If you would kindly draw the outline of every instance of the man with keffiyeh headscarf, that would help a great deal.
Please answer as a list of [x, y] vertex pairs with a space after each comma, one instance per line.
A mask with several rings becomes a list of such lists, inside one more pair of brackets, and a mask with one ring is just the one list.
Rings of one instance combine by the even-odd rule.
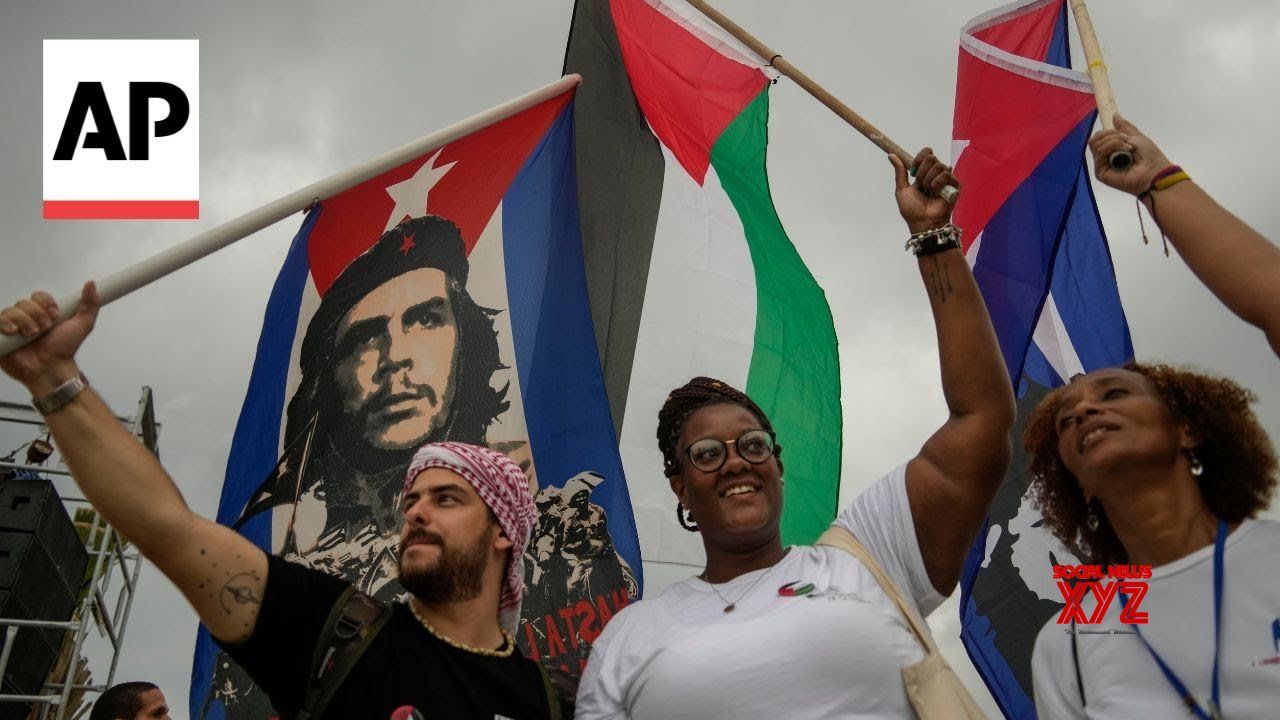
[[[523, 592], [523, 553], [537, 515], [525, 475], [506, 455], [481, 447], [449, 442], [424, 444], [410, 461], [403, 488], [400, 568], [412, 598], [380, 613], [385, 622], [374, 635], [371, 624], [346, 625], [350, 583], [268, 554], [235, 531], [192, 512], [159, 461], [122, 425], [81, 374], [74, 356], [96, 321], [100, 299], [93, 283], [85, 285], [77, 313], [59, 323], [56, 302], [46, 293], [37, 293], [3, 312], [19, 328], [41, 327], [47, 331], [27, 346], [0, 359], [0, 369], [27, 387], [79, 488], [106, 520], [124, 535], [181, 590], [212, 635], [267, 694], [282, 718], [387, 718], [411, 705], [431, 717], [553, 720], [564, 715], [543, 669], [521, 655], [512, 636]], [[326, 686], [333, 693], [322, 711], [309, 712], [308, 688], [332, 666], [333, 637], [368, 636], [344, 680]], [[364, 595], [359, 601], [377, 609], [376, 601]], [[329, 651], [316, 658], [320, 643]]]
[[[403, 497], [404, 523], [399, 564], [401, 584], [413, 595], [409, 603], [428, 606], [428, 598], [441, 605], [480, 599], [482, 607], [464, 621], [479, 626], [471, 629], [482, 634], [489, 625], [487, 607], [485, 572], [497, 576], [496, 614], [507, 643], [518, 622], [524, 585], [524, 565], [521, 559], [538, 516], [524, 473], [502, 453], [478, 446], [452, 442], [429, 443], [416, 452], [406, 475]], [[466, 503], [474, 493], [487, 509], [487, 520], [471, 542], [471, 558], [460, 558], [462, 550], [452, 548], [439, 527], [449, 527], [451, 510]], [[440, 550], [420, 559], [413, 548], [440, 544]], [[472, 494], [456, 481], [459, 477], [471, 484]], [[458, 607], [441, 611], [457, 613]], [[477, 521], [469, 517], [473, 531]], [[466, 574], [457, 570], [474, 570]]]
[[[519, 617], [524, 585], [523, 554], [537, 516], [525, 473], [503, 453], [479, 446], [453, 442], [424, 444], [414, 455], [405, 474], [401, 506], [404, 520], [400, 536], [399, 581], [408, 592], [407, 602], [393, 604], [389, 621], [370, 644], [320, 718], [387, 717], [397, 708], [410, 704], [432, 717], [519, 718], [552, 718], [547, 686], [539, 667], [522, 656], [513, 636]], [[249, 638], [237, 643], [219, 639], [228, 653], [266, 693], [284, 718], [296, 714], [307, 683], [293, 668], [306, 668], [316, 651], [316, 636], [348, 582], [271, 555], [256, 626]]]
[[[418, 447], [428, 442], [455, 441], [503, 449], [533, 475], [527, 440], [508, 429], [490, 438], [489, 427], [510, 408], [494, 318], [501, 312], [478, 304], [467, 289], [471, 266], [460, 230], [450, 219], [428, 215], [404, 220], [343, 269], [322, 298], [308, 325], [298, 354], [299, 385], [287, 404], [282, 458], [247, 503], [236, 527], [281, 504], [295, 505], [283, 533], [271, 545], [277, 555], [349, 581], [363, 592], [388, 603], [405, 593], [397, 578], [401, 489], [404, 471]], [[227, 720], [262, 720], [274, 715], [241, 669], [219, 656], [204, 706], [224, 705]], [[197, 717], [217, 717], [216, 712], [202, 711]]]

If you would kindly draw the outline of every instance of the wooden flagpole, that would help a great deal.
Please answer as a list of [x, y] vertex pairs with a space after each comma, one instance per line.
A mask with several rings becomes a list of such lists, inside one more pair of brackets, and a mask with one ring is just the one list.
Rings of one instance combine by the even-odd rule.
[[[686, 0], [694, 7], [724, 30], [747, 46], [760, 57], [768, 60], [769, 64], [798, 85], [844, 120], [878, 147], [886, 152], [897, 156], [909, 168], [914, 157], [864, 118], [798, 69], [788, 61], [703, 0]], [[954, 203], [959, 193], [959, 188], [948, 185], [939, 194], [949, 203]]]
[[[1108, 73], [1092, 23], [1084, 0], [1070, 0], [1078, 33], [1088, 66], [1088, 73], [1092, 81], [1101, 123], [1104, 129], [1114, 129], [1114, 117], [1117, 112], [1117, 107]], [[1121, 150], [1111, 154], [1108, 160], [1112, 168], [1123, 171], [1132, 165], [1133, 159], [1129, 152]]]
[[[387, 152], [360, 165], [340, 172], [291, 193], [113, 274], [97, 283], [102, 305], [109, 303], [211, 254], [289, 216], [305, 210], [317, 199], [329, 197], [390, 170], [478, 130], [566, 92], [581, 83], [581, 76], [573, 74]], [[80, 293], [78, 289], [57, 301], [60, 311], [59, 322], [73, 316], [79, 307]], [[17, 335], [0, 336], [0, 358], [34, 340]]]

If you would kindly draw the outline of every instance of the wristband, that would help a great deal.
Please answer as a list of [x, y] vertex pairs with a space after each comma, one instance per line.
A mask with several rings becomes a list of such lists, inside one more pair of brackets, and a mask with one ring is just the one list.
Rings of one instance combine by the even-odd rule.
[[1155, 190], [1166, 190], [1187, 179], [1193, 179], [1188, 175], [1186, 170], [1179, 168], [1178, 165], [1171, 165], [1161, 171], [1151, 183], [1151, 188], [1148, 192]]
[[1165, 190], [1191, 178], [1179, 165], [1170, 165], [1154, 175], [1148, 189], [1136, 196], [1136, 207], [1144, 244], [1148, 244], [1149, 242], [1142, 219], [1141, 206], [1144, 200], [1150, 203], [1149, 210], [1160, 231], [1165, 255], [1169, 257], [1168, 240], [1156, 214], [1156, 192]]
[[1172, 165], [1157, 173], [1154, 177], [1151, 185], [1147, 192], [1164, 190], [1190, 178], [1188, 174], [1178, 165]]
[[42, 415], [46, 416], [66, 406], [88, 387], [87, 379], [81, 373], [64, 382], [52, 391], [42, 397], [32, 399], [32, 406]]

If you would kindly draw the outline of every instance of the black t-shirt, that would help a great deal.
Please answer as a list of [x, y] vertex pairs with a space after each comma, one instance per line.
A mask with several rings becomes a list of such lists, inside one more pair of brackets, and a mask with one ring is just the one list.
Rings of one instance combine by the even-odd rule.
[[[473, 719], [550, 720], [545, 688], [537, 666], [516, 650], [508, 659], [483, 656], [450, 646], [426, 631], [405, 605], [396, 603], [392, 615], [332, 699], [321, 720], [387, 720], [396, 708], [411, 704], [428, 719]], [[222, 647], [270, 697], [281, 718], [293, 718], [301, 706], [315, 646], [331, 608], [348, 584], [339, 578], [271, 556], [263, 602], [252, 636], [241, 645]]]

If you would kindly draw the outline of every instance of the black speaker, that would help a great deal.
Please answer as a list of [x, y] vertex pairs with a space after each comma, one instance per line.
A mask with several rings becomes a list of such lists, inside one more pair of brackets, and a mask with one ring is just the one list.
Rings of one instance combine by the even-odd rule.
[[[53, 665], [65, 631], [54, 628], [29, 628], [18, 628], [7, 666], [2, 674], [6, 693], [29, 695], [40, 694], [43, 683]], [[37, 619], [42, 620], [53, 618], [35, 617], [12, 592], [0, 589], [0, 618], [27, 620]], [[18, 705], [0, 702], [0, 718], [4, 718], [4, 712]], [[4, 626], [0, 631], [0, 648], [10, 628]]]
[[[79, 589], [87, 562], [86, 550], [52, 483], [42, 479], [22, 479], [0, 483], [0, 532], [31, 533], [53, 561], [64, 584], [75, 591]], [[8, 587], [0, 583], [0, 588]]]
[[[26, 720], [29, 716], [32, 707], [31, 703], [6, 701], [0, 703], [0, 720]], [[7, 674], [0, 682], [0, 694], [11, 695], [22, 695], [29, 694], [8, 679]]]
[[[0, 590], [10, 591], [32, 615], [32, 619], [49, 620], [65, 620], [70, 617], [78, 589], [74, 592], [64, 580], [64, 574], [35, 535], [24, 533], [0, 532]], [[82, 561], [78, 566], [80, 575], [85, 571]]]
[[[60, 621], [70, 620], [88, 561], [88, 554], [52, 484], [46, 480], [11, 480], [0, 483], [0, 618], [27, 620]], [[2, 679], [5, 694], [35, 695], [40, 693], [43, 683], [55, 660], [64, 632], [58, 629], [20, 628]], [[23, 703], [0, 703], [0, 720], [23, 719], [27, 713]], [[0, 624], [0, 643], [8, 628]]]

